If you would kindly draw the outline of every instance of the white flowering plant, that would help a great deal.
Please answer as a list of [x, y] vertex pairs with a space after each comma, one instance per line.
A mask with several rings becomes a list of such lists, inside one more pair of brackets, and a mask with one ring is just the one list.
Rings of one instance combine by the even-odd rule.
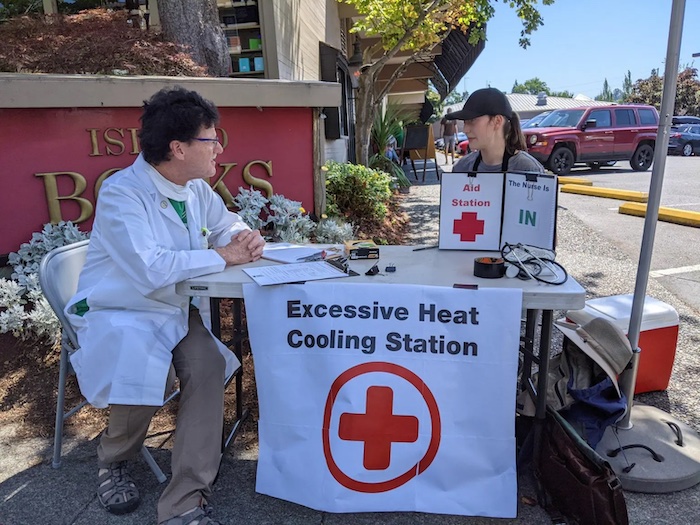
[[250, 190], [240, 187], [238, 187], [239, 193], [233, 199], [234, 204], [237, 206], [239, 215], [246, 224], [253, 230], [262, 230], [266, 225], [268, 221], [266, 220], [269, 213], [267, 205], [269, 201], [259, 190]]
[[22, 340], [47, 340], [55, 342], [60, 336], [60, 324], [41, 291], [38, 278], [39, 265], [43, 256], [55, 248], [76, 242], [88, 238], [88, 234], [81, 231], [70, 222], [60, 222], [58, 225], [46, 224], [41, 231], [34, 233], [30, 242], [22, 244], [19, 250], [9, 255], [9, 263], [13, 268], [12, 279], [0, 279], [0, 333], [11, 333]]
[[318, 224], [307, 214], [300, 201], [295, 201], [287, 198], [280, 194], [274, 194], [268, 200], [259, 190], [249, 190], [239, 187], [239, 193], [234, 199], [239, 214], [246, 224], [252, 228], [261, 230], [267, 239], [271, 241], [298, 243], [307, 243], [313, 241], [321, 243], [341, 243], [346, 240], [352, 239], [354, 230], [353, 226], [340, 218], [328, 219], [324, 216]]

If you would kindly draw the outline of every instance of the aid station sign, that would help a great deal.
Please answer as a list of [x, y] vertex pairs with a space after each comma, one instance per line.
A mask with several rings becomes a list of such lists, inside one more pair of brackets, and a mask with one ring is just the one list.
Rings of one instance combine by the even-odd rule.
[[441, 185], [439, 237], [439, 249], [484, 250], [500, 250], [504, 243], [523, 243], [550, 249], [554, 249], [554, 237], [556, 221], [557, 183], [555, 176], [541, 174], [499, 173], [444, 173]]
[[515, 459], [514, 408], [522, 294], [520, 290], [468, 290], [414, 285], [323, 283], [266, 287], [243, 285], [249, 333], [254, 359], [260, 412], [257, 492], [328, 512], [409, 511], [515, 518], [517, 485]]

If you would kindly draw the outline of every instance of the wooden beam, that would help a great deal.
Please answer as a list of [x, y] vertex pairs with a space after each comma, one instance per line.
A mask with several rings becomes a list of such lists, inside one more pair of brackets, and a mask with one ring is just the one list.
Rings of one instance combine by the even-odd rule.
[[[434, 72], [429, 63], [415, 63], [408, 66], [408, 67], [401, 77], [403, 79], [421, 79], [433, 78]], [[387, 81], [393, 73], [400, 65], [390, 65], [383, 67], [377, 78], [378, 81]]]
[[[390, 93], [399, 93], [424, 92], [428, 86], [427, 80], [423, 79], [410, 79], [400, 78], [390, 90]], [[378, 81], [375, 85], [375, 89], [379, 91], [386, 85], [386, 81]]]

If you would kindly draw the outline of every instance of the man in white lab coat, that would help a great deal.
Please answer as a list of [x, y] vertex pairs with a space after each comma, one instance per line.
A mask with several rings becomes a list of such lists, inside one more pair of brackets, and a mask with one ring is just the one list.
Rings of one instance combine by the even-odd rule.
[[140, 134], [141, 153], [131, 166], [111, 176], [101, 187], [86, 262], [79, 280], [78, 291], [65, 310], [77, 331], [80, 348], [71, 358], [81, 391], [94, 407], [110, 407], [109, 424], [98, 445], [98, 497], [109, 512], [119, 514], [133, 511], [139, 503], [139, 493], [128, 472], [126, 463], [140, 451], [152, 416], [163, 403], [171, 364], [180, 381], [181, 395], [172, 456], [172, 478], [158, 502], [158, 524], [218, 524], [207, 515], [207, 503], [219, 466], [223, 419], [224, 380], [239, 364], [233, 353], [213, 336], [201, 317], [207, 318], [206, 306], [175, 293], [175, 284], [185, 279], [223, 270], [227, 265], [250, 262], [261, 258], [264, 241], [259, 232], [250, 230], [237, 214], [228, 211], [222, 199], [211, 188], [207, 180], [215, 174], [217, 155], [223, 151], [215, 130], [219, 116], [216, 107], [197, 93], [178, 87], [162, 89], [145, 103]]

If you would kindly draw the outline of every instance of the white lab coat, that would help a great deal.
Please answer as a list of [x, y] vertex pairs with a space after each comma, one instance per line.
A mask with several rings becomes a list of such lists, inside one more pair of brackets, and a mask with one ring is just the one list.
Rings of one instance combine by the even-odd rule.
[[[237, 214], [228, 211], [223, 201], [203, 179], [187, 182], [189, 190], [186, 206], [188, 223], [186, 227], [168, 200], [155, 186], [148, 174], [153, 168], [140, 155], [133, 165], [111, 176], [101, 187], [86, 262], [79, 280], [78, 291], [65, 308], [69, 319], [76, 330], [80, 348], [70, 357], [81, 391], [90, 403], [99, 408], [114, 404], [162, 406], [173, 349], [188, 332], [189, 298], [176, 293], [175, 284], [185, 279], [223, 270], [226, 262], [215, 250], [207, 249], [207, 243], [217, 247], [227, 244], [233, 234], [249, 228]], [[220, 349], [226, 360], [227, 377], [240, 365], [235, 355], [219, 342]], [[86, 298], [90, 310], [82, 317], [74, 314], [73, 304]], [[200, 307], [206, 325], [209, 318], [207, 301], [202, 300]]]

